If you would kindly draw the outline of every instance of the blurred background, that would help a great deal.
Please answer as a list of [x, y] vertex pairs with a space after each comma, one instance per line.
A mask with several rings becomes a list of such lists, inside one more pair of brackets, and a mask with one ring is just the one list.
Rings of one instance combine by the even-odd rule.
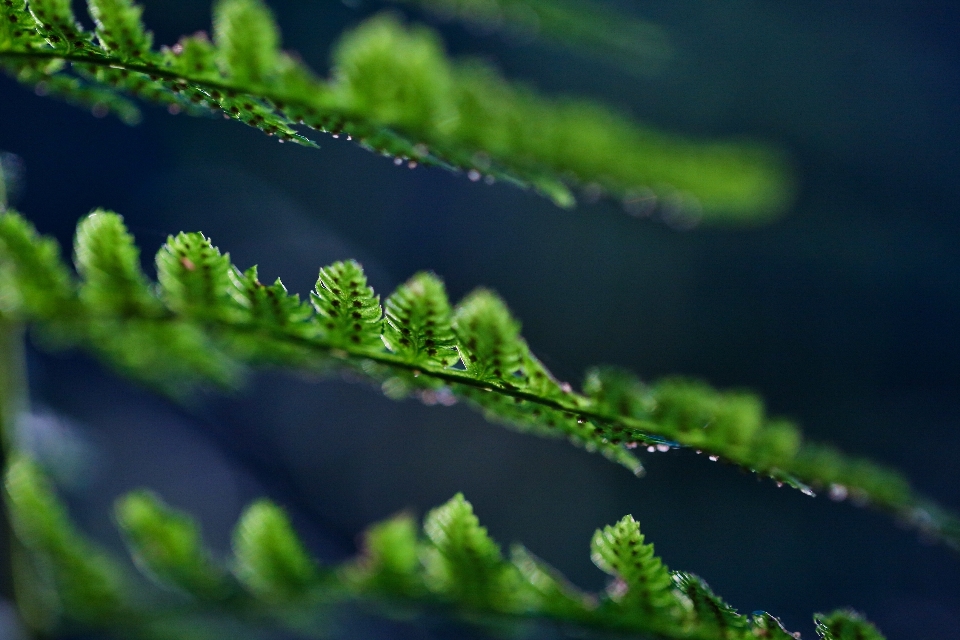
[[[560, 378], [578, 385], [587, 366], [604, 362], [629, 367], [648, 379], [676, 373], [700, 377], [724, 388], [752, 388], [767, 400], [769, 413], [796, 418], [809, 436], [904, 469], [920, 490], [953, 509], [960, 508], [960, 213], [960, 8], [952, 2], [732, 0], [646, 0], [603, 3], [659, 26], [670, 48], [623, 58], [564, 48], [529, 31], [505, 34], [374, 1], [271, 0], [288, 47], [325, 74], [329, 49], [342, 30], [387, 7], [440, 29], [451, 52], [485, 57], [508, 75], [549, 93], [592, 96], [662, 129], [690, 136], [743, 136], [776, 144], [791, 154], [799, 183], [795, 204], [780, 220], [758, 227], [678, 230], [654, 217], [638, 219], [613, 203], [582, 204], [569, 212], [507, 184], [490, 186], [438, 170], [401, 168], [342, 139], [320, 138], [320, 151], [285, 145], [234, 122], [177, 117], [147, 106], [143, 123], [133, 129], [36, 95], [0, 77], [0, 150], [17, 155], [21, 168], [15, 205], [42, 230], [69, 246], [76, 219], [98, 205], [121, 212], [143, 249], [146, 268], [169, 233], [202, 230], [242, 268], [259, 263], [262, 280], [280, 277], [290, 290], [307, 295], [321, 265], [352, 256], [360, 260], [382, 296], [421, 268], [441, 274], [454, 300], [480, 284], [496, 289], [514, 310], [533, 349]], [[521, 542], [585, 589], [603, 589], [606, 577], [590, 563], [588, 543], [593, 530], [631, 512], [668, 567], [698, 572], [739, 611], [769, 610], [805, 637], [814, 637], [811, 613], [847, 606], [863, 611], [892, 639], [960, 638], [960, 558], [869, 511], [776, 487], [690, 453], [644, 454], [648, 477], [636, 480], [628, 471], [566, 444], [518, 434], [487, 423], [472, 410], [389, 401], [376, 389], [342, 380], [314, 380], [277, 372], [258, 372], [238, 393], [201, 393], [184, 407], [114, 376], [80, 353], [47, 353], [32, 347], [28, 355], [34, 413], [27, 428], [33, 448], [53, 469], [79, 523], [107, 547], [123, 547], [109, 515], [114, 497], [134, 487], [152, 487], [170, 504], [198, 515], [211, 547], [226, 555], [231, 528], [245, 503], [265, 494], [286, 507], [316, 556], [333, 563], [355, 553], [357, 536], [367, 524], [407, 508], [420, 515], [462, 490], [496, 541]], [[483, 638], [479, 632], [436, 621], [393, 623], [357, 615], [342, 618], [334, 638]], [[144, 0], [146, 21], [160, 45], [209, 26], [209, 6], [193, 0]]]

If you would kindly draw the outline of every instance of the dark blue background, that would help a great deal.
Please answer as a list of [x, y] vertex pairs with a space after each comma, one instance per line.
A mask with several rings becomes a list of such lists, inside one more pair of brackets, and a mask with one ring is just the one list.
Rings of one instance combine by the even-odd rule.
[[[627, 365], [648, 379], [679, 372], [762, 393], [772, 413], [796, 418], [811, 436], [905, 469], [922, 492], [960, 509], [960, 339], [960, 130], [956, 111], [960, 94], [960, 12], [950, 2], [789, 2], [672, 0], [617, 4], [666, 28], [677, 53], [661, 73], [649, 76], [548, 45], [515, 43], [440, 24], [451, 50], [492, 59], [507, 74], [551, 92], [593, 96], [665, 129], [691, 135], [745, 135], [779, 144], [793, 156], [799, 181], [797, 201], [784, 219], [761, 228], [676, 231], [602, 203], [564, 212], [532, 194], [503, 185], [488, 186], [436, 170], [399, 168], [342, 140], [323, 137], [319, 152], [283, 144], [232, 122], [175, 117], [149, 107], [143, 124], [132, 129], [35, 95], [6, 79], [0, 80], [0, 149], [22, 157], [27, 172], [18, 206], [45, 232], [68, 243], [77, 218], [98, 205], [122, 212], [148, 258], [171, 232], [202, 229], [243, 268], [258, 262], [264, 279], [280, 276], [292, 291], [308, 292], [320, 265], [349, 256], [360, 259], [382, 295], [420, 268], [443, 275], [454, 299], [480, 284], [499, 290], [519, 317], [530, 345], [560, 377], [576, 384], [589, 364]], [[891, 639], [960, 638], [960, 558], [873, 513], [780, 489], [688, 453], [644, 455], [649, 472], [644, 479], [561, 442], [544, 441], [489, 425], [470, 410], [391, 402], [366, 386], [263, 372], [238, 394], [200, 396], [189, 407], [175, 406], [112, 375], [84, 356], [30, 351], [34, 406], [47, 413], [37, 429], [75, 443], [74, 469], [63, 480], [78, 520], [108, 546], [121, 547], [108, 515], [115, 495], [132, 487], [152, 486], [172, 504], [199, 515], [211, 545], [225, 554], [232, 525], [245, 502], [266, 493], [289, 508], [310, 546], [328, 562], [351, 555], [363, 526], [407, 507], [421, 514], [462, 490], [497, 541], [521, 541], [584, 588], [601, 589], [606, 579], [588, 560], [592, 530], [632, 512], [669, 567], [697, 572], [740, 611], [769, 610], [811, 638], [810, 613], [851, 605], [875, 620]], [[286, 43], [322, 72], [336, 34], [382, 6], [272, 0]], [[162, 44], [209, 25], [208, 9], [201, 1], [147, 0], [145, 18]], [[350, 619], [341, 629], [342, 637], [463, 637], [464, 631]]]

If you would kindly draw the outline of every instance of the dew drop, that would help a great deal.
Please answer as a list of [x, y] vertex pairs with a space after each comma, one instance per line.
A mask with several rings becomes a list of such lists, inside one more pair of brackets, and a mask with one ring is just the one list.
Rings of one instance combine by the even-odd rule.
[[403, 159], [399, 157], [395, 157], [397, 158], [394, 158], [394, 164], [398, 166], [402, 164], [403, 163]]
[[667, 452], [670, 450], [670, 446], [666, 444], [657, 444], [656, 447], [657, 451], [662, 452]]
[[709, 458], [710, 461], [714, 461], [715, 462], [719, 460], [719, 456], [717, 455], [710, 455]]
[[479, 181], [481, 177], [480, 171], [474, 170], [470, 170], [468, 173], [468, 179], [473, 182]]
[[648, 445], [650, 446], [647, 446], [647, 450], [649, 453], [653, 453], [657, 451], [657, 447], [652, 445]]

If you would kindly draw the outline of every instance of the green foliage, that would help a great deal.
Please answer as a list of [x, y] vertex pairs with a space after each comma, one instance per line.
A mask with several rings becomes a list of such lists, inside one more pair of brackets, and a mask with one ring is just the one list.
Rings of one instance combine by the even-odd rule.
[[697, 634], [703, 637], [735, 638], [743, 635], [750, 625], [749, 620], [735, 611], [732, 607], [717, 596], [699, 576], [682, 572], [674, 572], [673, 579], [676, 588], [685, 599], [689, 609], [690, 626], [697, 630]]
[[174, 113], [220, 113], [287, 141], [316, 146], [301, 133], [301, 126], [354, 137], [362, 146], [397, 158], [398, 162], [434, 164], [469, 173], [470, 179], [503, 179], [540, 191], [564, 207], [575, 203], [571, 187], [589, 188], [590, 193], [606, 192], [631, 210], [646, 211], [659, 201], [695, 222], [699, 214], [710, 220], [729, 221], [765, 219], [779, 212], [790, 199], [789, 171], [781, 155], [762, 145], [738, 142], [693, 142], [664, 135], [598, 105], [584, 101], [548, 99], [502, 78], [496, 71], [476, 61], [451, 62], [436, 35], [422, 27], [408, 27], [389, 14], [374, 17], [346, 35], [334, 49], [332, 78], [320, 80], [297, 57], [281, 52], [279, 31], [268, 8], [259, 0], [220, 0], [214, 7], [214, 43], [201, 36], [185, 37], [175, 47], [158, 52], [151, 49], [152, 38], [141, 23], [142, 8], [127, 0], [89, 0], [89, 10], [97, 25], [95, 41], [78, 23], [67, 0], [1, 0], [0, 5], [0, 67], [41, 94], [54, 95], [91, 109], [97, 116], [112, 112], [131, 124], [140, 118], [137, 109], [123, 94], [162, 104]]
[[331, 345], [341, 348], [373, 348], [381, 345], [382, 318], [379, 298], [367, 284], [366, 277], [359, 263], [349, 260], [322, 268], [313, 295], [313, 303], [318, 315], [327, 340]]
[[222, 571], [211, 560], [203, 547], [199, 526], [187, 515], [169, 508], [150, 492], [139, 491], [128, 494], [116, 503], [116, 518], [138, 567], [159, 582], [183, 590], [200, 598], [215, 600], [223, 598], [230, 590]]
[[35, 20], [35, 26], [37, 33], [43, 37], [50, 46], [57, 48], [62, 47], [69, 51], [86, 48], [90, 43], [90, 39], [76, 19], [73, 13], [70, 0], [30, 0], [29, 9]]
[[21, 314], [39, 320], [50, 320], [61, 314], [72, 312], [74, 294], [72, 277], [61, 259], [59, 246], [53, 239], [38, 237], [34, 228], [13, 210], [0, 211], [0, 253], [3, 257], [0, 267], [0, 309], [5, 313]]
[[290, 330], [307, 320], [311, 315], [309, 309], [302, 305], [298, 295], [290, 295], [278, 277], [273, 286], [259, 283], [256, 265], [243, 272], [233, 266], [229, 273], [232, 283], [230, 291], [234, 299], [242, 309], [242, 314], [246, 321], [258, 326], [280, 330]]
[[470, 504], [458, 493], [451, 501], [427, 514], [424, 524], [424, 531], [432, 544], [424, 553], [425, 579], [430, 590], [445, 599], [476, 610], [508, 611], [519, 608], [519, 576], [515, 568], [504, 561], [499, 547], [489, 536], [486, 529], [480, 526]]
[[574, 0], [393, 0], [401, 3], [420, 7], [443, 18], [456, 18], [487, 31], [499, 29], [512, 36], [524, 39], [537, 37], [593, 55], [605, 62], [616, 62], [624, 73], [646, 75], [660, 71], [674, 51], [666, 33], [655, 25], [632, 17], [625, 12], [613, 10], [603, 4]]
[[[562, 575], [519, 545], [513, 547], [509, 563], [477, 519], [470, 504], [459, 494], [427, 515], [421, 532], [412, 516], [404, 514], [373, 526], [365, 533], [363, 555], [321, 574], [281, 509], [264, 499], [248, 507], [236, 527], [233, 559], [229, 561], [238, 580], [235, 584], [202, 546], [197, 526], [189, 517], [169, 509], [150, 493], [138, 490], [118, 500], [117, 517], [139, 569], [162, 583], [180, 588], [187, 601], [135, 598], [117, 585], [126, 580], [115, 561], [92, 547], [72, 526], [48, 481], [35, 464], [21, 458], [8, 470], [6, 484], [18, 533], [28, 544], [31, 562], [54, 573], [50, 595], [62, 603], [59, 622], [75, 622], [128, 639], [179, 636], [158, 634], [159, 621], [215, 612], [254, 624], [273, 623], [313, 635], [321, 629], [318, 622], [331, 604], [355, 602], [391, 611], [441, 608], [471, 624], [517, 626], [528, 620], [545, 619], [600, 637], [607, 632], [707, 640], [794, 639], [770, 613], [740, 616], [697, 577], [683, 572], [669, 573], [629, 516], [595, 534], [591, 547], [595, 564], [616, 578], [606, 593], [586, 594], [569, 583]], [[823, 640], [883, 640], [871, 624], [849, 611], [815, 617]], [[198, 620], [192, 628], [191, 637], [222, 637]]]
[[253, 593], [266, 600], [287, 601], [301, 598], [319, 583], [318, 569], [295, 534], [287, 516], [280, 507], [266, 500], [260, 500], [247, 508], [236, 527], [233, 546], [236, 559], [235, 572], [242, 583]]
[[39, 596], [47, 600], [48, 614], [58, 610], [68, 611], [70, 616], [83, 623], [90, 623], [124, 614], [123, 586], [117, 565], [100, 550], [92, 545], [76, 531], [63, 505], [59, 502], [49, 481], [33, 462], [25, 458], [17, 458], [11, 461], [6, 471], [6, 501], [18, 539], [33, 555], [29, 567], [39, 585], [35, 585]]
[[255, 268], [242, 273], [200, 233], [172, 236], [157, 255], [159, 293], [139, 273], [137, 254], [119, 216], [98, 212], [80, 222], [76, 259], [82, 279], [78, 286], [60, 260], [55, 243], [39, 237], [15, 212], [0, 215], [0, 296], [7, 311], [68, 343], [92, 349], [128, 373], [173, 393], [183, 393], [201, 380], [233, 385], [248, 364], [267, 363], [312, 370], [342, 367], [381, 386], [391, 398], [416, 392], [424, 398], [463, 398], [495, 422], [548, 437], [566, 437], [574, 443], [607, 456], [639, 475], [643, 470], [632, 449], [643, 444], [650, 452], [687, 446], [812, 493], [808, 485], [885, 510], [955, 548], [960, 548], [960, 519], [916, 494], [900, 474], [865, 460], [848, 458], [831, 447], [804, 441], [797, 427], [784, 420], [767, 418], [761, 400], [745, 392], [720, 392], [701, 382], [673, 378], [647, 385], [625, 371], [601, 367], [588, 372], [583, 395], [558, 382], [530, 351], [504, 302], [489, 290], [477, 290], [451, 310], [438, 278], [420, 273], [388, 298], [386, 322], [382, 319], [379, 298], [354, 260], [323, 267], [310, 305], [287, 293], [281, 282], [267, 287], [258, 282]]
[[134, 4], [129, 0], [90, 0], [89, 5], [90, 12], [97, 25], [96, 34], [101, 45], [106, 51], [128, 60], [143, 59], [152, 47], [152, 34], [146, 32], [141, 21], [143, 8]]
[[75, 248], [75, 264], [83, 280], [80, 290], [80, 298], [86, 308], [95, 314], [122, 316], [157, 315], [160, 307], [150, 288], [140, 265], [140, 255], [133, 238], [127, 231], [120, 216], [110, 212], [96, 211], [80, 221], [77, 228]]
[[201, 233], [181, 233], [174, 237], [170, 237], [157, 256], [157, 273], [165, 302], [174, 311], [187, 317], [214, 320], [224, 314], [229, 307], [225, 304], [229, 296], [231, 264], [228, 255], [223, 255]]
[[613, 610], [618, 615], [644, 618], [652, 622], [658, 618], [679, 619], [680, 609], [679, 602], [674, 591], [671, 574], [654, 553], [653, 545], [644, 544], [644, 538], [634, 518], [628, 515], [616, 524], [595, 532], [591, 544], [591, 558], [596, 566], [617, 579], [610, 587], [611, 603], [617, 605]]
[[468, 373], [477, 380], [488, 381], [501, 385], [510, 385], [521, 366], [523, 347], [519, 334], [520, 327], [518, 322], [512, 318], [504, 302], [491, 291], [480, 289], [471, 294], [458, 305], [454, 319], [454, 329], [457, 336], [460, 355]]
[[407, 598], [415, 598], [423, 593], [424, 587], [420, 578], [420, 542], [418, 538], [418, 527], [414, 518], [408, 514], [401, 514], [388, 520], [374, 525], [367, 530], [364, 536], [363, 555], [356, 565], [345, 570], [348, 580], [364, 592], [373, 594]]
[[818, 635], [824, 640], [885, 640], [884, 636], [879, 632], [873, 624], [866, 620], [858, 613], [848, 610], [839, 610], [827, 615], [819, 614], [815, 616]]
[[219, 0], [214, 9], [214, 42], [216, 46], [220, 67], [226, 77], [241, 83], [255, 86], [265, 83], [276, 70], [278, 65], [280, 36], [272, 15], [267, 7], [258, 0]]
[[406, 362], [427, 364], [440, 367], [450, 366], [458, 359], [456, 338], [452, 326], [452, 313], [442, 281], [431, 273], [418, 273], [390, 295], [385, 304], [385, 322], [383, 336], [384, 344], [392, 351], [400, 355]]

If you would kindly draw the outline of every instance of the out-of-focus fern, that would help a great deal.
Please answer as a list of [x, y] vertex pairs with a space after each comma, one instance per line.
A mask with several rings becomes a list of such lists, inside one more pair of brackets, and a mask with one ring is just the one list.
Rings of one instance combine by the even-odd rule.
[[[133, 597], [118, 585], [130, 583], [133, 577], [74, 528], [48, 480], [34, 462], [19, 457], [6, 474], [6, 490], [20, 535], [29, 543], [30, 561], [54, 575], [48, 595], [62, 603], [57, 618], [47, 622], [46, 630], [73, 624], [130, 639], [178, 637], [162, 624], [164, 620], [192, 620], [189, 638], [223, 638], [212, 618], [237, 618], [247, 624], [275, 624], [314, 634], [329, 627], [331, 605], [355, 602], [390, 610], [444, 610], [470, 624], [499, 629], [540, 621], [590, 631], [593, 637], [622, 637], [626, 633], [665, 638], [711, 640], [794, 639], [769, 612], [741, 615], [715, 595], [697, 575], [669, 572], [645, 542], [636, 522], [630, 516], [596, 533], [592, 545], [594, 563], [615, 578], [605, 593], [591, 594], [575, 588], [555, 570], [517, 546], [508, 561], [477, 519], [470, 504], [460, 495], [427, 514], [421, 533], [412, 517], [404, 515], [370, 527], [362, 555], [337, 566], [321, 566], [310, 558], [281, 507], [262, 499], [246, 509], [235, 529], [233, 557], [217, 564], [201, 544], [196, 523], [186, 514], [173, 511], [148, 492], [133, 492], [117, 501], [118, 520], [127, 537], [138, 568], [160, 588], [182, 595], [181, 599]], [[851, 610], [815, 616], [821, 640], [884, 640], [874, 627]]]
[[220, 0], [214, 7], [212, 43], [203, 34], [186, 37], [172, 48], [152, 49], [152, 36], [141, 23], [142, 8], [128, 0], [88, 0], [97, 29], [87, 33], [71, 12], [70, 3], [47, 0], [1, 0], [0, 5], [0, 68], [42, 94], [52, 94], [92, 109], [99, 116], [111, 111], [127, 122], [137, 122], [140, 113], [126, 95], [165, 105], [173, 113], [224, 114], [286, 141], [315, 146], [300, 130], [305, 127], [356, 139], [364, 147], [395, 157], [399, 164], [431, 163], [466, 172], [473, 179], [503, 179], [541, 191], [563, 207], [574, 204], [571, 186], [605, 191], [634, 209], [661, 200], [673, 208], [700, 211], [707, 220], [746, 220], [763, 218], [782, 210], [790, 196], [788, 172], [782, 158], [765, 146], [739, 142], [692, 142], [662, 134], [597, 105], [584, 101], [547, 99], [526, 88], [514, 85], [480, 62], [452, 62], [434, 34], [421, 27], [408, 28], [391, 15], [376, 16], [343, 37], [335, 50], [333, 75], [326, 81], [315, 76], [298, 58], [279, 50], [280, 36], [269, 9], [259, 0]]
[[640, 474], [643, 470], [633, 451], [639, 446], [651, 452], [687, 447], [813, 493], [811, 486], [887, 511], [956, 549], [960, 548], [959, 518], [916, 494], [900, 474], [864, 460], [848, 458], [829, 446], [805, 442], [796, 426], [785, 420], [768, 418], [758, 397], [743, 393], [722, 393], [698, 381], [667, 379], [647, 386], [626, 371], [600, 367], [588, 373], [583, 394], [556, 380], [531, 353], [506, 305], [492, 292], [479, 289], [452, 310], [437, 276], [419, 274], [388, 298], [385, 324], [377, 298], [356, 261], [342, 262], [321, 269], [312, 307], [287, 293], [282, 284], [262, 285], [252, 270], [242, 272], [201, 233], [172, 236], [157, 255], [159, 283], [152, 286], [141, 272], [132, 240], [118, 215], [98, 210], [80, 222], [75, 253], [81, 278], [78, 282], [62, 262], [54, 242], [40, 237], [17, 213], [0, 214], [0, 297], [7, 315], [36, 326], [55, 342], [91, 349], [128, 374], [177, 394], [205, 380], [226, 385], [238, 381], [247, 365], [274, 364], [311, 370], [346, 369], [380, 386], [391, 397], [417, 395], [425, 399], [463, 399], [496, 422], [549, 437], [563, 437], [589, 450], [597, 451]]
[[513, 38], [523, 41], [538, 38], [592, 55], [605, 62], [614, 62], [626, 73], [642, 76], [657, 73], [672, 56], [673, 48], [666, 33], [658, 26], [596, 2], [579, 0], [391, 0], [395, 2], [418, 7], [442, 19], [457, 19], [483, 32], [500, 31]]

